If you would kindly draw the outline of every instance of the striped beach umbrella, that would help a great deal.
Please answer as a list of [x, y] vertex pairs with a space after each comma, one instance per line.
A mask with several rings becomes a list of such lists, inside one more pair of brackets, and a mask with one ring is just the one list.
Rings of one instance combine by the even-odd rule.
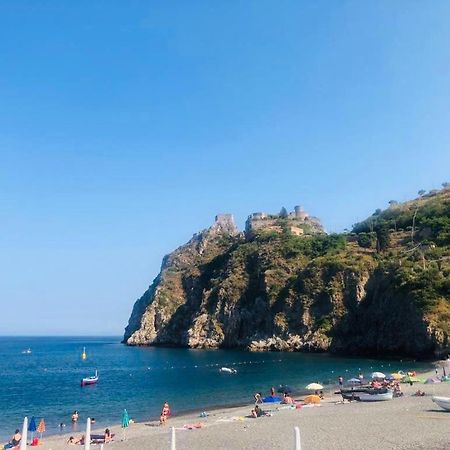
[[37, 426], [37, 431], [40, 435], [40, 439], [42, 439], [42, 436], [43, 434], [46, 430], [45, 422], [43, 418], [42, 418], [39, 423], [38, 428]]

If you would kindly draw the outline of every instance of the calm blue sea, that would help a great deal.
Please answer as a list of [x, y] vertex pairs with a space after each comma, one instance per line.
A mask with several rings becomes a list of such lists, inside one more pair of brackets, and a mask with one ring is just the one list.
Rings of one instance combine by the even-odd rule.
[[[417, 369], [430, 367], [426, 363], [339, 358], [321, 354], [279, 353], [255, 353], [225, 350], [200, 350], [126, 347], [120, 343], [120, 338], [87, 337], [0, 337], [1, 382], [0, 387], [0, 437], [2, 441], [9, 437], [16, 428], [20, 428], [25, 415], [45, 419], [48, 431], [53, 434], [60, 432], [57, 424], [64, 422], [67, 426], [64, 431], [71, 430], [70, 417], [74, 409], [80, 412], [80, 427], [84, 427], [85, 419], [90, 416], [96, 418], [96, 426], [103, 427], [120, 422], [123, 408], [127, 408], [131, 417], [139, 421], [158, 418], [164, 400], [168, 400], [174, 414], [189, 410], [202, 411], [217, 405], [230, 405], [252, 400], [253, 393], [258, 392], [268, 393], [270, 387], [286, 384], [300, 391], [308, 382], [333, 383], [340, 374], [349, 379], [361, 370], [366, 373], [376, 370], [387, 372], [413, 367]], [[98, 385], [80, 388], [81, 377], [92, 375], [97, 368], [100, 378]], [[220, 374], [218, 370], [221, 366], [235, 367], [239, 372], [235, 375]], [[89, 357], [84, 361], [80, 358], [84, 346]], [[32, 354], [22, 354], [23, 349], [32, 348]]]

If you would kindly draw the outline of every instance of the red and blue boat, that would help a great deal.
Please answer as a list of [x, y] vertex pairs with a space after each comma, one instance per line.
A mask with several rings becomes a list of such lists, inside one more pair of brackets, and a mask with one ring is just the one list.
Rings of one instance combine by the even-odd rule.
[[82, 379], [81, 382], [81, 386], [83, 386], [92, 385], [97, 383], [99, 379], [97, 369], [94, 376], [87, 377]]

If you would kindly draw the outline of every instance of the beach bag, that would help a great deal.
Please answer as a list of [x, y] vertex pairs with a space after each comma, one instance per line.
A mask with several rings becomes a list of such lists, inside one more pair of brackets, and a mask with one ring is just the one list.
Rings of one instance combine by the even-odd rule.
[[38, 446], [39, 444], [39, 438], [33, 438], [31, 445], [32, 446]]

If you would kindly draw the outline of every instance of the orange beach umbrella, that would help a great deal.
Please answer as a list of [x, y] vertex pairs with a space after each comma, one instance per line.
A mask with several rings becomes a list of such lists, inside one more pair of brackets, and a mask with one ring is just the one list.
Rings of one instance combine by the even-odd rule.
[[320, 400], [321, 400], [319, 396], [317, 395], [309, 395], [304, 398], [304, 402], [307, 404], [320, 404]]

